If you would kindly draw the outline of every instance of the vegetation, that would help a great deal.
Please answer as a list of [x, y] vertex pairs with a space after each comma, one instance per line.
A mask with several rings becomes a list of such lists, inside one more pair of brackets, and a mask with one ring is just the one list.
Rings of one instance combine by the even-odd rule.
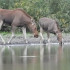
[[0, 0], [0, 8], [9, 9], [22, 8], [23, 9], [35, 19], [38, 24], [39, 17], [40, 18], [45, 16], [46, 17], [50, 17], [57, 20], [59, 23], [59, 24], [65, 33], [66, 32], [70, 32], [70, 0]]

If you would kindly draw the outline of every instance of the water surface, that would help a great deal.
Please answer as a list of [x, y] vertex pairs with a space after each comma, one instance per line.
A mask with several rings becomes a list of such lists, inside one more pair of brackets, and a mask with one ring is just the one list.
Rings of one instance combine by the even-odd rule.
[[11, 47], [7, 46], [1, 46], [0, 49], [0, 70], [70, 70], [70, 45], [66, 45], [62, 47], [64, 48], [59, 47], [61, 46], [55, 45], [25, 45], [23, 46], [9, 46]]

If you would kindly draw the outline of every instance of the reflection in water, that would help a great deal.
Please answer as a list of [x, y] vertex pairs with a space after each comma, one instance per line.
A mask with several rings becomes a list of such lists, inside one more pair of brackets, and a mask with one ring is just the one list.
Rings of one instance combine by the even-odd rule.
[[27, 46], [26, 46], [23, 52], [23, 56], [26, 56], [23, 58], [23, 62], [24, 70], [27, 70], [27, 56], [26, 58], [27, 54]]
[[47, 65], [43, 62], [46, 62], [45, 59], [49, 59], [50, 60], [46, 60], [49, 61], [48, 66], [49, 64], [48, 68], [49, 67], [48, 69], [50, 70], [50, 61], [51, 59], [50, 58], [51, 52], [50, 54], [51, 49], [51, 45], [49, 43], [47, 48], [48, 52], [48, 58], [45, 53], [46, 49], [45, 51], [46, 47], [46, 45], [44, 44], [45, 45], [40, 45], [40, 70], [43, 70], [47, 69], [43, 66]]
[[44, 46], [40, 45], [40, 70], [45, 70], [43, 68], [43, 64], [44, 52]]
[[[5, 46], [1, 49], [0, 54], [0, 69], [3, 70], [4, 70], [3, 67], [4, 69], [3, 65], [5, 64], [2, 63], [5, 63], [6, 60], [2, 58], [5, 58], [3, 57], [6, 46]], [[12, 53], [12, 63], [14, 66], [15, 58], [14, 60], [15, 54], [14, 52], [13, 49], [8, 46], [7, 45], [8, 50]], [[3, 62], [3, 61], [4, 61], [5, 62]], [[5, 68], [5, 70], [6, 70], [6, 69]]]
[[[70, 55], [67, 54], [69, 54], [70, 48], [66, 49], [65, 47], [63, 48], [58, 46], [50, 45], [46, 46], [48, 45], [32, 46], [27, 45], [25, 46], [20, 47], [22, 46], [14, 47], [5, 46], [0, 48], [0, 70], [47, 70], [45, 69], [50, 70], [66, 70], [63, 68], [67, 68], [64, 66], [66, 66], [66, 62], [69, 66], [70, 63], [67, 61], [70, 61], [70, 59], [67, 57], [70, 57]], [[67, 66], [68, 69], [69, 68], [70, 70], [70, 67]]]
[[2, 57], [1, 52], [0, 54], [0, 69], [3, 70], [3, 66]]
[[[40, 45], [40, 70], [47, 70], [45, 69], [50, 70], [58, 70], [56, 69], [61, 70], [58, 68], [60, 68], [58, 64], [59, 64], [59, 61], [61, 61], [63, 49], [62, 47], [58, 47], [57, 49], [54, 49], [54, 51], [52, 51], [53, 47], [49, 44], [47, 48], [47, 50], [44, 49], [46, 49], [46, 45]], [[47, 52], [46, 53], [45, 55], [45, 50], [46, 51], [49, 51]]]
[[61, 70], [61, 64], [63, 57], [63, 48], [62, 47], [58, 47], [57, 54], [56, 55], [56, 59], [57, 69], [60, 70]]

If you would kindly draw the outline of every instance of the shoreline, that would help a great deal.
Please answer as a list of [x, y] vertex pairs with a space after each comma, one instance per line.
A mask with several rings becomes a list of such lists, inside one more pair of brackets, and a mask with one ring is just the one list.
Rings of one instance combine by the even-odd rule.
[[[16, 37], [14, 38], [13, 38], [11, 42], [9, 44], [7, 43], [10, 38], [11, 34], [6, 34], [8, 35], [2, 35], [2, 36], [6, 43], [5, 45], [20, 44], [26, 44], [24, 39], [24, 36], [22, 34], [14, 36]], [[27, 34], [27, 39], [28, 43], [27, 44], [40, 44], [40, 37], [36, 38], [34, 38], [32, 34]], [[66, 43], [70, 43], [70, 34], [63, 34], [63, 42]], [[50, 43], [54, 43], [52, 44], [58, 43], [57, 37], [56, 36], [52, 34], [51, 36], [50, 34]], [[47, 36], [48, 35], [44, 34], [45, 43], [49, 43], [47, 41]], [[4, 45], [1, 39], [0, 37], [0, 45]]]

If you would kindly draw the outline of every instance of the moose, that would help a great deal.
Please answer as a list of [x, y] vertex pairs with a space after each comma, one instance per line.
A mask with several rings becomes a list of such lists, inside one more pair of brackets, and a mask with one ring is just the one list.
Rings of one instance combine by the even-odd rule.
[[43, 17], [39, 19], [40, 32], [41, 41], [44, 41], [44, 38], [42, 34], [43, 33], [43, 29], [47, 34], [48, 39], [48, 43], [50, 43], [50, 33], [51, 33], [57, 36], [57, 40], [59, 41], [59, 45], [62, 46], [62, 34], [59, 26], [57, 21], [53, 19], [45, 17]]
[[[0, 29], [1, 29], [3, 24], [7, 24], [11, 26], [12, 27], [11, 30], [12, 34], [8, 42], [9, 43], [10, 43], [12, 39], [13, 39], [15, 35], [15, 31], [17, 27], [21, 27], [22, 29], [23, 34], [24, 34], [25, 41], [27, 44], [26, 33], [26, 28], [27, 26], [29, 30], [33, 33], [34, 37], [38, 38], [36, 37], [38, 37], [38, 33], [36, 24], [34, 19], [28, 14], [23, 10], [21, 9], [10, 10], [4, 9], [0, 9]], [[0, 34], [0, 36], [1, 38], [4, 43], [5, 43], [5, 42], [2, 37]]]

